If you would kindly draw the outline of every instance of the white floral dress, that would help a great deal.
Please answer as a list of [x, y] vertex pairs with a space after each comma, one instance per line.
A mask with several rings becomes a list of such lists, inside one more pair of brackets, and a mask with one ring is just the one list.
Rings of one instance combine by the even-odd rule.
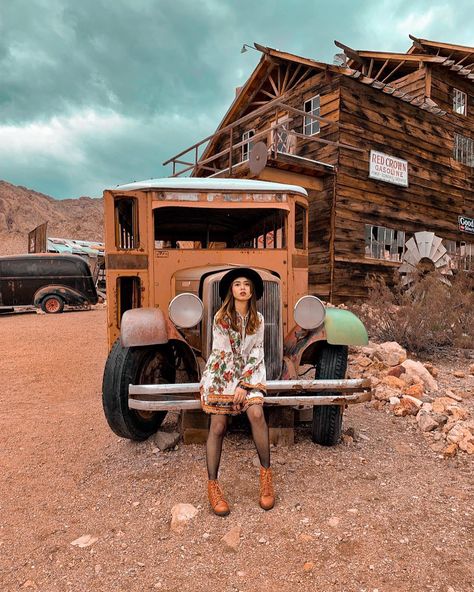
[[[245, 411], [251, 404], [263, 404], [263, 398], [266, 392], [266, 372], [264, 360], [264, 319], [262, 314], [258, 313], [260, 324], [255, 334], [250, 335], [246, 334], [246, 325], [249, 318], [237, 314], [240, 331], [232, 329], [230, 321], [222, 320], [218, 323], [214, 317], [212, 351], [207, 361], [200, 384], [201, 400], [202, 408], [206, 413], [235, 415]], [[233, 408], [233, 399], [235, 391], [238, 386], [249, 390], [244, 404], [237, 410]]]

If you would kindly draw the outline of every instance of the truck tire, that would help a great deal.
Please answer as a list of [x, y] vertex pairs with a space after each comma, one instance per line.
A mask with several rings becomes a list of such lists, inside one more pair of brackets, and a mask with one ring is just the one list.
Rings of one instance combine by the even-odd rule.
[[[341, 437], [343, 413], [344, 407], [339, 405], [313, 406], [312, 435], [312, 441], [324, 446], [332, 446], [337, 444]], [[316, 379], [343, 379], [345, 376], [348, 358], [348, 347], [341, 345], [331, 345], [326, 343], [318, 352], [318, 356], [315, 362], [316, 372]], [[329, 396], [337, 393], [325, 392], [321, 392], [320, 395]]]
[[41, 308], [45, 313], [50, 314], [58, 314], [62, 312], [64, 308], [64, 300], [60, 296], [54, 295], [50, 295], [43, 298], [41, 302]]
[[114, 433], [121, 437], [137, 441], [143, 441], [156, 432], [166, 416], [166, 411], [154, 412], [148, 412], [130, 409], [128, 405], [128, 388], [130, 384], [142, 384], [173, 383], [175, 379], [174, 359], [172, 349], [167, 346], [130, 347], [122, 347], [119, 338], [114, 344], [109, 354], [104, 370], [102, 390], [102, 399], [105, 416], [110, 427]]

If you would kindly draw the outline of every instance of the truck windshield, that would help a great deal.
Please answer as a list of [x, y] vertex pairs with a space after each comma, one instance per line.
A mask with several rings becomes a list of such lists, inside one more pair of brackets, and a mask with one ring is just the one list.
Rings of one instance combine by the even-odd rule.
[[245, 208], [239, 209], [207, 208], [160, 207], [154, 210], [154, 236], [156, 249], [231, 249], [240, 248], [263, 249], [279, 249], [286, 247], [286, 227], [287, 211], [274, 208]]

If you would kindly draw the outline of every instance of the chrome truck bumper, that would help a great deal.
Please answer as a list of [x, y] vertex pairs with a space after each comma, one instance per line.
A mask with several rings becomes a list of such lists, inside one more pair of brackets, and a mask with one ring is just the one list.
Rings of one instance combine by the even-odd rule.
[[[360, 403], [370, 400], [372, 395], [370, 379], [328, 379], [326, 380], [275, 380], [267, 381], [267, 395], [264, 399], [264, 404], [272, 406], [289, 406], [293, 407], [321, 405], [344, 405]], [[146, 411], [166, 411], [197, 410], [201, 408], [201, 403], [199, 399], [199, 383], [184, 383], [180, 384], [129, 385], [129, 408]], [[326, 393], [341, 392], [341, 395], [308, 395], [309, 392], [313, 393], [317, 392]], [[277, 396], [270, 396], [273, 392]]]

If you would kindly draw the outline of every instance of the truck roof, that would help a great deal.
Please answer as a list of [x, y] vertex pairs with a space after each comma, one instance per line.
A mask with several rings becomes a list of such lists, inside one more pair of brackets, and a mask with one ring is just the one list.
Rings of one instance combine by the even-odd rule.
[[188, 177], [184, 178], [172, 177], [170, 178], [164, 178], [152, 179], [121, 185], [111, 189], [113, 191], [129, 191], [146, 189], [169, 190], [198, 190], [217, 191], [264, 192], [275, 192], [296, 193], [308, 197], [307, 191], [302, 187], [295, 185], [245, 179], [215, 178], [194, 178]]

